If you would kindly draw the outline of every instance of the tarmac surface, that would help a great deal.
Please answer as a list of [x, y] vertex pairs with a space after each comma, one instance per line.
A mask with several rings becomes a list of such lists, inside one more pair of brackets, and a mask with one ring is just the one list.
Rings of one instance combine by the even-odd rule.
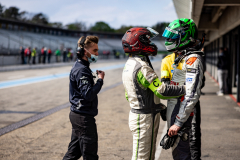
[[[71, 124], [69, 120], [69, 107], [57, 112], [25, 126], [8, 133], [0, 136], [0, 160], [57, 160], [62, 159], [67, 150], [68, 144], [70, 142], [71, 130]], [[202, 159], [211, 160], [237, 160], [240, 156], [240, 140], [239, 136], [240, 128], [240, 108], [228, 95], [219, 97], [215, 94], [218, 90], [218, 86], [207, 73], [206, 76], [206, 84], [203, 90], [205, 94], [200, 97], [202, 116]], [[99, 141], [99, 159], [109, 160], [113, 160], [131, 159], [132, 151], [132, 136], [128, 126], [128, 117], [130, 109], [128, 102], [125, 98], [123, 85], [118, 85], [113, 88], [108, 88], [115, 84], [119, 84], [122, 80], [121, 76], [122, 68], [111, 68], [106, 71], [103, 88], [106, 91], [99, 94], [99, 113], [96, 119]], [[64, 77], [51, 80], [0, 89], [0, 129], [11, 124], [38, 114], [68, 102], [68, 89], [69, 82], [68, 77]], [[70, 72], [71, 66], [63, 66], [56, 68], [46, 68], [40, 69], [3, 72], [0, 73], [0, 83], [25, 78], [36, 77]], [[171, 154], [171, 149], [167, 150], [161, 150], [159, 143], [162, 135], [166, 133], [165, 123], [161, 120], [159, 128], [157, 146], [156, 159], [167, 160], [172, 159]], [[98, 68], [123, 64], [127, 61], [125, 60], [101, 62], [95, 64], [91, 64], [91, 68]], [[153, 65], [158, 75], [160, 72], [161, 61], [154, 61]], [[167, 101], [162, 101], [165, 105]]]

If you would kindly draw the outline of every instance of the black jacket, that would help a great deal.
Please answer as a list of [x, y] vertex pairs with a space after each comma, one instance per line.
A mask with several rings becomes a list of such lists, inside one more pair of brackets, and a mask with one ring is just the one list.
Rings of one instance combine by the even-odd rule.
[[70, 73], [69, 96], [69, 100], [71, 104], [70, 110], [74, 112], [81, 114], [86, 114], [92, 116], [96, 116], [98, 113], [98, 99], [97, 95], [101, 89], [102, 85], [103, 85], [103, 81], [102, 79], [98, 79], [95, 85], [91, 69], [89, 67], [89, 62], [84, 60], [77, 60], [73, 66]]
[[224, 53], [222, 56], [221, 54], [218, 58], [217, 65], [218, 69], [223, 70], [227, 70], [228, 68], [229, 63], [228, 62], [228, 58]]

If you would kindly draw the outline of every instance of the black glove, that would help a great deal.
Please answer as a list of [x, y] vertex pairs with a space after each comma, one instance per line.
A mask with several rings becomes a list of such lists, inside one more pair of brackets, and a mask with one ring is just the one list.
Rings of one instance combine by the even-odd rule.
[[160, 143], [160, 146], [162, 146], [162, 148], [166, 150], [170, 148], [171, 146], [172, 148], [175, 142], [178, 137], [177, 135], [170, 137], [168, 134], [168, 129], [167, 132], [163, 138]]
[[188, 138], [188, 133], [190, 128], [189, 127], [185, 127], [185, 128], [179, 130], [177, 134], [177, 135], [170, 137], [168, 134], [168, 129], [166, 134], [163, 138], [160, 143], [160, 146], [162, 146], [162, 148], [166, 150], [173, 146], [177, 138], [180, 137], [182, 141], [187, 141], [189, 137]]

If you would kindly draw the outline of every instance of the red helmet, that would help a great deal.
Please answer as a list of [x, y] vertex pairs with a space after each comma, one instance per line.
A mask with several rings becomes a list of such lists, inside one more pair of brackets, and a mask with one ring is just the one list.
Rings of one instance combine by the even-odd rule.
[[151, 38], [152, 39], [158, 35], [158, 32], [152, 29], [153, 28], [148, 28], [136, 27], [128, 30], [123, 37], [122, 40], [123, 50], [124, 48], [125, 53], [144, 54], [155, 56], [157, 53], [157, 46], [153, 43], [151, 42]]

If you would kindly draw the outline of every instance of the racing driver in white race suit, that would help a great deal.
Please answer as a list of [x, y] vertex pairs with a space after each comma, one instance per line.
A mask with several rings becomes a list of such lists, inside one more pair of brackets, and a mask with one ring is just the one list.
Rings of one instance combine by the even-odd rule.
[[125, 53], [129, 53], [129, 58], [126, 63], [122, 74], [122, 78], [125, 89], [125, 95], [130, 104], [131, 110], [129, 114], [129, 127], [132, 133], [133, 137], [133, 149], [132, 160], [151, 160], [155, 159], [156, 138], [158, 131], [160, 118], [160, 114], [161, 110], [166, 109], [164, 105], [160, 103], [160, 98], [165, 99], [176, 98], [185, 94], [185, 86], [177, 86], [162, 84], [158, 78], [157, 74], [154, 71], [148, 56], [151, 55], [155, 56], [157, 53], [157, 48], [155, 44], [150, 41], [153, 38], [159, 34], [156, 31], [150, 28], [135, 27], [128, 30], [125, 34], [122, 39], [122, 43]]
[[[198, 33], [197, 28], [195, 24], [191, 19], [182, 18], [174, 21], [170, 23], [168, 27], [167, 26], [162, 36], [166, 38], [165, 44], [166, 48], [169, 52], [174, 52], [179, 54], [178, 58], [176, 58], [173, 64], [173, 75], [170, 84], [175, 85], [186, 85], [186, 95], [181, 98], [177, 98], [168, 100], [167, 107], [167, 121], [169, 129], [167, 134], [171, 137], [177, 135], [177, 132], [182, 128], [188, 128], [184, 131], [188, 134], [191, 127], [192, 120], [194, 113], [195, 106], [199, 100], [201, 93], [201, 89], [202, 81], [204, 74], [203, 58], [202, 57], [203, 53], [199, 51], [202, 48], [204, 37], [202, 41], [198, 41]], [[189, 143], [189, 139], [184, 140], [178, 137], [175, 142], [172, 148], [172, 154], [174, 160], [190, 160], [191, 158]]]

